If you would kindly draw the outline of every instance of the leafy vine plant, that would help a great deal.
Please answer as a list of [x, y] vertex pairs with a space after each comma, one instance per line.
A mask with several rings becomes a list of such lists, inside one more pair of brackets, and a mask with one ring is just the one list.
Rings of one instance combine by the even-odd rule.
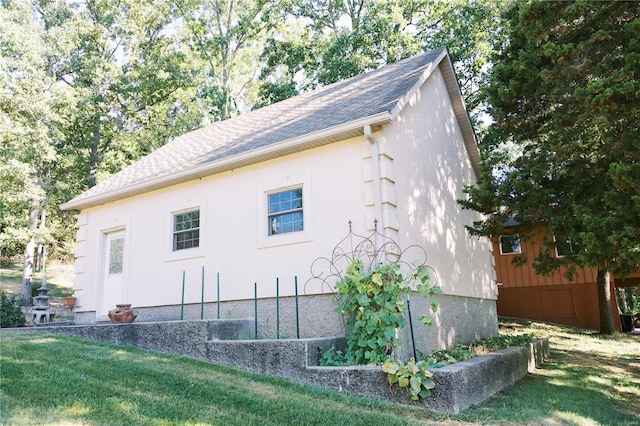
[[[405, 299], [413, 290], [412, 284], [416, 283], [415, 288], [420, 295], [428, 300], [431, 311], [436, 312], [437, 304], [432, 297], [443, 293], [439, 287], [429, 285], [429, 268], [423, 264], [415, 264], [406, 276], [402, 276], [400, 263], [377, 263], [370, 271], [366, 271], [362, 261], [355, 257], [342, 278], [334, 286], [339, 301], [337, 310], [345, 319], [347, 348], [344, 354], [329, 353], [324, 361], [331, 359], [335, 362], [342, 354], [346, 364], [383, 364], [383, 369], [387, 374], [391, 385], [395, 384], [408, 390], [413, 400], [428, 396], [435, 385], [431, 374], [428, 370], [428, 362], [411, 359], [407, 364], [395, 359], [395, 352], [401, 343], [397, 337], [397, 330], [404, 327], [406, 306]], [[429, 314], [425, 313], [420, 318], [423, 323], [430, 325], [432, 321]]]
[[[430, 267], [426, 265], [426, 253], [422, 247], [414, 245], [401, 249], [395, 241], [377, 230], [377, 221], [374, 221], [374, 230], [368, 237], [353, 233], [352, 224], [349, 220], [349, 232], [334, 248], [330, 256], [317, 258], [311, 265], [311, 277], [305, 285], [305, 293], [330, 292], [335, 295], [337, 304], [336, 310], [344, 319], [347, 346], [345, 352], [331, 348], [322, 354], [320, 364], [325, 366], [375, 364], [380, 366], [387, 373], [390, 385], [408, 390], [413, 400], [428, 396], [435, 385], [430, 372], [430, 361], [418, 361], [411, 359], [408, 363], [397, 359], [396, 354], [401, 342], [397, 337], [397, 331], [404, 327], [408, 296], [414, 292], [427, 299], [429, 308], [419, 319], [428, 326], [433, 322], [428, 311], [435, 313], [438, 307], [434, 297], [443, 293], [439, 286], [430, 284]], [[409, 264], [406, 258], [423, 259]]]

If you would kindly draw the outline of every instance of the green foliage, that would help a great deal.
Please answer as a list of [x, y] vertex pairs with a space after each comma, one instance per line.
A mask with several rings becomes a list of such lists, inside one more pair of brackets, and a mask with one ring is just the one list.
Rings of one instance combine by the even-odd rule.
[[498, 38], [501, 23], [498, 17], [506, 2], [491, 0], [381, 0], [348, 2], [299, 0], [284, 3], [283, 12], [288, 18], [284, 28], [278, 29], [278, 36], [270, 39], [262, 52], [267, 65], [261, 72], [261, 105], [291, 96], [316, 85], [329, 84], [408, 57], [424, 50], [445, 46], [449, 48], [464, 96], [474, 119], [483, 109], [480, 87], [490, 66], [492, 42]]
[[8, 295], [3, 291], [0, 291], [0, 327], [4, 328], [9, 327], [24, 327], [26, 322], [25, 317], [21, 310], [21, 303], [19, 298], [14, 296]]
[[[421, 296], [427, 298], [442, 293], [438, 286], [430, 287], [428, 283], [429, 277], [428, 269], [425, 265], [414, 268], [407, 279], [402, 276], [399, 263], [376, 264], [371, 272], [365, 272], [363, 262], [355, 258], [345, 272], [345, 276], [335, 284], [335, 289], [340, 301], [337, 310], [345, 320], [347, 336], [347, 348], [344, 359], [353, 364], [373, 364], [382, 362], [393, 355], [395, 349], [400, 343], [396, 337], [396, 330], [403, 327], [405, 323], [404, 313], [406, 309], [405, 297], [412, 292], [411, 283], [418, 282], [416, 288]], [[430, 324], [430, 317], [425, 314], [420, 319], [426, 324]], [[438, 304], [431, 302], [431, 309], [435, 312]]]
[[459, 362], [502, 349], [517, 346], [525, 346], [532, 342], [533, 338], [532, 334], [524, 334], [520, 335], [503, 335], [496, 337], [487, 338], [468, 344], [459, 344], [450, 349], [433, 352], [429, 357], [430, 361], [438, 367]]
[[396, 384], [401, 388], [406, 388], [411, 396], [411, 400], [416, 401], [421, 398], [425, 398], [431, 395], [431, 389], [435, 388], [435, 383], [432, 377], [432, 373], [428, 370], [431, 366], [428, 361], [416, 361], [413, 359], [406, 363], [397, 362], [392, 360], [387, 360], [382, 366], [382, 370], [387, 373], [388, 379], [390, 385]]
[[[640, 129], [637, 125], [640, 119], [640, 4], [636, 2], [544, 2], [514, 2], [505, 14], [505, 34], [508, 41], [498, 46], [486, 93], [491, 107], [493, 141], [485, 146], [485, 169], [478, 186], [466, 188], [469, 198], [461, 202], [463, 206], [487, 214], [487, 218], [468, 227], [476, 235], [494, 235], [508, 216], [517, 216], [520, 236], [530, 235], [534, 227], [544, 224], [550, 228], [549, 239], [535, 256], [534, 265], [540, 273], [549, 273], [564, 265], [571, 271], [578, 266], [587, 266], [599, 269], [598, 287], [605, 301], [606, 275], [610, 272], [620, 276], [636, 270], [640, 264]], [[554, 234], [568, 239], [576, 250], [562, 258], [548, 255]], [[604, 302], [601, 307], [601, 332], [614, 332], [610, 304]], [[502, 148], [512, 146], [508, 156]]]
[[340, 350], [338, 350], [334, 347], [332, 347], [327, 350], [321, 347], [319, 349], [321, 352], [321, 356], [319, 360], [319, 366], [341, 366], [350, 365], [350, 363], [347, 359], [345, 353]]

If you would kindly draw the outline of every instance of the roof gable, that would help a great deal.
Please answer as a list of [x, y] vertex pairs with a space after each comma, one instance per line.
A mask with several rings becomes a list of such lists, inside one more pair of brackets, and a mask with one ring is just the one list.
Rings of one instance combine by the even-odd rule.
[[[462, 116], [457, 112], [468, 150], [478, 151], [470, 122], [466, 134], [464, 121], [468, 119], [446, 49], [442, 47], [321, 88], [179, 136], [126, 168], [61, 206], [66, 209], [84, 208], [249, 164], [258, 162], [350, 137], [363, 134], [364, 125], [380, 125], [390, 121], [400, 112], [406, 100], [421, 87], [433, 70], [446, 58], [444, 71], [445, 77], [450, 74], [447, 86], [455, 107], [461, 105]], [[471, 151], [470, 156], [475, 165], [474, 155]]]

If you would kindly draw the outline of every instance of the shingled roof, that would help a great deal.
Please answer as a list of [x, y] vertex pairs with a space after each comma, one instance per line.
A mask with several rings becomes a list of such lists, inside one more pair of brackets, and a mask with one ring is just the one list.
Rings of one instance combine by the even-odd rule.
[[376, 127], [389, 122], [399, 113], [407, 99], [422, 85], [436, 67], [440, 66], [465, 139], [465, 144], [476, 169], [479, 157], [475, 139], [446, 48], [439, 48], [318, 89], [185, 134], [175, 139], [61, 206], [64, 209], [81, 209], [258, 162], [363, 134], [364, 125]]

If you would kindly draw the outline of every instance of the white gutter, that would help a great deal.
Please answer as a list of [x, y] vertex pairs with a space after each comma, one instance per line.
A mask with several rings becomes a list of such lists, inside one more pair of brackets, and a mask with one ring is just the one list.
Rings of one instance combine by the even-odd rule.
[[370, 147], [372, 160], [373, 178], [374, 207], [380, 229], [381, 234], [385, 236], [385, 225], [383, 220], [382, 197], [382, 191], [380, 167], [380, 162], [379, 143], [372, 132], [371, 126], [367, 124], [364, 127], [364, 133], [367, 139], [371, 143]]
[[381, 113], [308, 134], [228, 157], [185, 170], [125, 185], [116, 189], [81, 198], [81, 195], [61, 205], [60, 209], [67, 210], [88, 208], [127, 197], [196, 179], [248, 165], [271, 159], [334, 142], [345, 135], [354, 132], [361, 135], [363, 126], [369, 127], [383, 124], [391, 121], [389, 112]]

